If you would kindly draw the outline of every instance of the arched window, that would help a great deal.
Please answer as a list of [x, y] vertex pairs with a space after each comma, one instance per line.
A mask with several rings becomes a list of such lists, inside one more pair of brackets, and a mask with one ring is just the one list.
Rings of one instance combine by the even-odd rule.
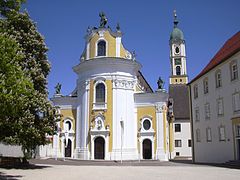
[[105, 103], [105, 85], [102, 83], [100, 83], [96, 85], [96, 97], [95, 95], [96, 99], [96, 103]]
[[64, 130], [66, 131], [70, 131], [72, 128], [72, 122], [70, 120], [66, 120], [64, 123]]
[[102, 40], [98, 42], [97, 47], [98, 48], [97, 51], [97, 56], [106, 56], [106, 42]]
[[181, 75], [181, 70], [180, 66], [176, 66], [176, 75]]

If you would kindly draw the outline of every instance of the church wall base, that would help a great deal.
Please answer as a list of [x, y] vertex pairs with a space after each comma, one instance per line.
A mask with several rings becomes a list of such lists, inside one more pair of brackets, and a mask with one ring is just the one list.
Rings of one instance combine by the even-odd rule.
[[156, 151], [156, 159], [162, 161], [169, 161], [168, 157], [168, 153], [165, 153], [164, 149], [162, 148], [158, 148]]

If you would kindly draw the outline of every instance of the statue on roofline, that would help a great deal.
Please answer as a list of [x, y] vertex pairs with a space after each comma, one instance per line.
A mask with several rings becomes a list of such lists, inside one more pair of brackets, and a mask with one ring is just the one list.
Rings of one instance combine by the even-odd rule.
[[106, 23], [107, 25], [107, 20], [106, 16], [104, 12], [100, 12], [99, 15], [100, 19], [101, 17], [100, 22], [100, 26], [98, 27], [102, 28], [105, 28]]
[[160, 76], [157, 82], [158, 86], [158, 89], [163, 89], [164, 83], [164, 82], [161, 78]]
[[57, 85], [55, 87], [55, 94], [61, 94], [61, 86], [63, 86], [59, 83], [57, 83]]

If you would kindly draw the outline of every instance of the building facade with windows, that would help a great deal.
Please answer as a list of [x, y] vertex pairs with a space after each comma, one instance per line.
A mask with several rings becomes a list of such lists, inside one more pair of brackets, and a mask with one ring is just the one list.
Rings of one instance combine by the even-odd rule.
[[168, 136], [167, 107], [168, 95], [162, 88], [154, 92], [153, 91], [141, 73], [141, 65], [136, 59], [135, 54], [128, 51], [122, 44], [122, 33], [118, 24], [115, 31], [106, 26], [107, 21], [104, 15], [101, 13], [100, 27], [88, 28], [85, 38], [85, 48], [80, 58], [80, 63], [72, 68], [78, 76], [75, 89], [70, 95], [66, 96], [59, 94], [55, 94], [51, 100], [62, 116], [56, 127], [56, 134], [52, 137], [52, 144], [40, 147], [39, 155], [42, 157], [65, 157], [89, 160], [99, 159], [112, 160], [126, 160], [151, 159], [168, 160], [169, 151], [168, 146]]
[[186, 52], [184, 36], [182, 31], [178, 27], [178, 22], [176, 12], [174, 14], [174, 27], [172, 32], [170, 36], [170, 54], [171, 74], [169, 82], [170, 82], [169, 89], [169, 101], [168, 106], [169, 108], [168, 115], [170, 131], [170, 136], [169, 134], [170, 142], [170, 158], [173, 159], [177, 158], [186, 159], [191, 159], [192, 154], [191, 147], [191, 132], [190, 123], [189, 100], [188, 89], [187, 85], [188, 81], [186, 61]]
[[193, 138], [193, 157], [196, 162], [203, 162], [220, 163], [232, 160], [240, 160], [240, 32], [238, 32], [228, 40], [225, 43], [204, 69], [189, 83], [190, 91], [192, 132]]

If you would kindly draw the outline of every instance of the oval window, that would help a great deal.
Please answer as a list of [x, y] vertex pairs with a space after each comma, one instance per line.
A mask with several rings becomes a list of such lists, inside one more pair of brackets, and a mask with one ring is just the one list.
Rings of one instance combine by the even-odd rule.
[[145, 121], [144, 119], [143, 126], [144, 130], [149, 130], [151, 126], [151, 122], [150, 121], [146, 119]]
[[178, 46], [175, 48], [175, 53], [178, 54], [179, 54], [180, 50]]

